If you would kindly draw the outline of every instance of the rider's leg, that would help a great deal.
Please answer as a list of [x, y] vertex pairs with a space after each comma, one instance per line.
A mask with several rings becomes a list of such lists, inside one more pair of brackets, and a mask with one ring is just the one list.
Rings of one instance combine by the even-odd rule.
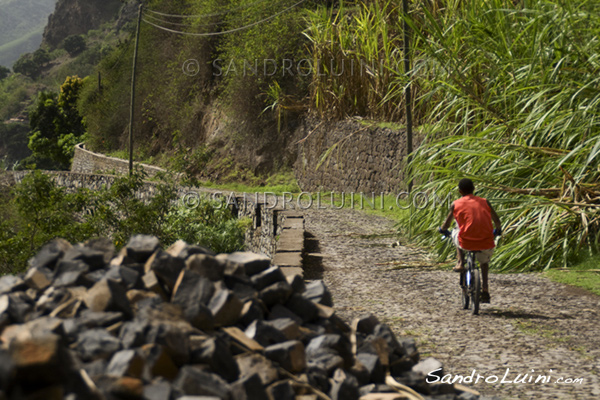
[[457, 248], [457, 264], [455, 268], [455, 270], [462, 270], [464, 267], [464, 251], [458, 247]]
[[488, 277], [489, 263], [480, 263], [482, 275], [482, 291], [485, 292], [489, 292], [488, 279]]

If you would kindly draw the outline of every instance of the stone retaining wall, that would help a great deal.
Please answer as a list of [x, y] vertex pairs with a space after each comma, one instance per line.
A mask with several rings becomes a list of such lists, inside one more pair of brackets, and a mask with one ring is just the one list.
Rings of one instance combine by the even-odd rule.
[[406, 136], [403, 130], [365, 126], [358, 122], [349, 120], [333, 124], [319, 123], [318, 125], [309, 123], [297, 132], [298, 137], [306, 138], [298, 144], [298, 156], [294, 168], [295, 175], [303, 191], [322, 191], [378, 193], [395, 193], [402, 188], [403, 177], [402, 172], [402, 161], [406, 155]]
[[[88, 174], [108, 173], [112, 174], [121, 175], [128, 174], [129, 170], [129, 161], [96, 153], [86, 150], [83, 143], [81, 143], [75, 146], [74, 156], [71, 168], [72, 172]], [[135, 167], [141, 167], [151, 178], [160, 172], [167, 172], [163, 169], [155, 166], [135, 162]]]

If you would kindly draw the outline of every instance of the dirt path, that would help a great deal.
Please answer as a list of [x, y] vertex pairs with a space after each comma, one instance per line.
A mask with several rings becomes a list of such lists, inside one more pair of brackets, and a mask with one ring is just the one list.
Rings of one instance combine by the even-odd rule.
[[[432, 356], [443, 362], [445, 374], [469, 376], [474, 371], [482, 376], [478, 384], [469, 385], [484, 394], [497, 396], [504, 399], [554, 399], [587, 400], [600, 398], [600, 297], [552, 282], [538, 274], [490, 275], [492, 303], [482, 305], [481, 315], [475, 316], [460, 308], [457, 274], [431, 267], [424, 253], [404, 246], [392, 247], [396, 239], [389, 234], [394, 232], [393, 223], [383, 218], [364, 214], [354, 210], [308, 210], [306, 216], [306, 231], [315, 237], [306, 241], [309, 252], [307, 278], [323, 278], [331, 290], [338, 313], [348, 321], [357, 316], [371, 312], [390, 325], [398, 335], [408, 335], [416, 338], [422, 358]], [[518, 380], [519, 373], [528, 382], [533, 375], [531, 383], [500, 383], [504, 376], [505, 381]], [[399, 269], [389, 262], [415, 264], [410, 268]], [[548, 383], [533, 383], [539, 375], [550, 376]], [[560, 379], [583, 379], [582, 383], [556, 383]], [[494, 380], [496, 375], [498, 383], [486, 383], [483, 379]]]

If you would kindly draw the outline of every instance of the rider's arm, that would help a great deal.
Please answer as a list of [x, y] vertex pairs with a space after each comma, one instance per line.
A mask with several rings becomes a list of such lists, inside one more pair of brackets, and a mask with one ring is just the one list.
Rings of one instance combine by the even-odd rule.
[[448, 214], [443, 225], [441, 226], [441, 230], [447, 230], [449, 227], [454, 217], [453, 213], [454, 209], [454, 204], [451, 205], [451, 206]]
[[497, 230], [501, 230], [501, 222], [496, 212], [490, 203], [489, 200], [486, 200], [488, 205], [489, 205], [491, 212], [492, 219]]

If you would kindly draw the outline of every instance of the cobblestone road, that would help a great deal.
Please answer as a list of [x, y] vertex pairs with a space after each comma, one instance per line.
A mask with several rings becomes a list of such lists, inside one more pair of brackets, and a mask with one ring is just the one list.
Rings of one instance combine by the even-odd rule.
[[[435, 267], [426, 254], [416, 249], [403, 246], [391, 247], [395, 241], [393, 223], [383, 218], [347, 209], [343, 210], [308, 210], [306, 216], [306, 231], [315, 238], [306, 240], [309, 250], [307, 278], [323, 278], [332, 291], [335, 306], [341, 316], [348, 321], [357, 316], [371, 312], [390, 325], [398, 335], [410, 335], [417, 339], [422, 358], [432, 356], [444, 363], [444, 374], [482, 376], [479, 382], [470, 386], [484, 394], [497, 396], [504, 399], [554, 399], [587, 400], [600, 399], [600, 318], [600, 297], [553, 282], [538, 274], [492, 274], [490, 278], [491, 304], [482, 305], [481, 315], [475, 316], [461, 309], [458, 288], [458, 275]], [[534, 383], [538, 375], [549, 376], [548, 383]], [[519, 373], [526, 383], [500, 383], [504, 376], [505, 381], [519, 380]], [[582, 383], [566, 383], [576, 379], [582, 379]]]

